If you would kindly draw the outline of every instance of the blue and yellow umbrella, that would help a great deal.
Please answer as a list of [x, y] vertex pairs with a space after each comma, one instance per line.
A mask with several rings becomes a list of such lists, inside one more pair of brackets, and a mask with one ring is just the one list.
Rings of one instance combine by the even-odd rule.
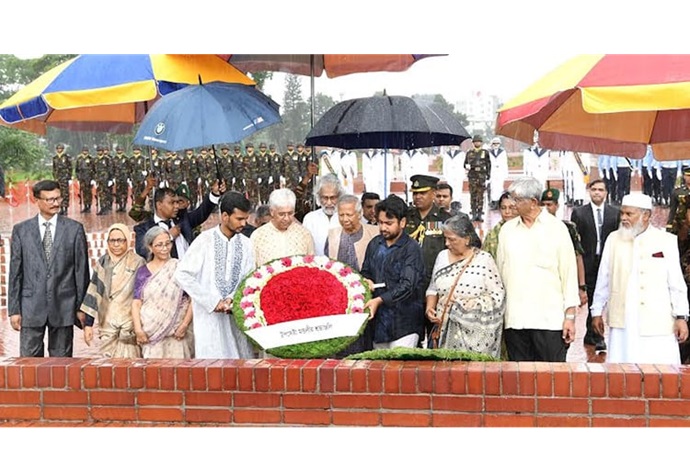
[[150, 107], [158, 98], [188, 85], [215, 81], [253, 85], [254, 81], [232, 65], [215, 55], [80, 55], [51, 69], [20, 90], [0, 105], [0, 124], [37, 133], [44, 134], [47, 126], [73, 130], [86, 130], [119, 133], [129, 132], [134, 124], [140, 122]]

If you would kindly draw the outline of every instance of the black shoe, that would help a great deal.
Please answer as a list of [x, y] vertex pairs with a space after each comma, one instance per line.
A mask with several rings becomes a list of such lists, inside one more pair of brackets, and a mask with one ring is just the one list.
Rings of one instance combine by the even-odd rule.
[[583, 343], [586, 345], [596, 346], [598, 344], [593, 337], [585, 336]]
[[607, 346], [604, 340], [600, 340], [602, 341], [597, 342], [595, 346], [595, 351], [598, 352], [603, 352], [607, 351]]

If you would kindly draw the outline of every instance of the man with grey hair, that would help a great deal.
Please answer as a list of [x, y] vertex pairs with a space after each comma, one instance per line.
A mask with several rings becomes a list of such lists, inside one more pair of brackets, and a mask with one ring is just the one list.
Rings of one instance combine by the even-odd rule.
[[310, 232], [314, 241], [315, 251], [316, 255], [328, 255], [325, 246], [330, 229], [339, 226], [338, 218], [335, 214], [336, 210], [336, 205], [341, 196], [345, 193], [341, 183], [336, 175], [330, 173], [320, 177], [316, 185], [315, 198], [316, 202], [321, 208], [308, 213], [304, 216], [303, 223], [304, 227]]
[[504, 336], [510, 361], [535, 361], [564, 362], [569, 344], [575, 340], [575, 314], [579, 305], [577, 269], [574, 250], [567, 228], [562, 221], [540, 208], [542, 183], [533, 177], [522, 177], [513, 182], [508, 191], [515, 202], [519, 216], [506, 222], [499, 233], [497, 264], [506, 289], [506, 308], [504, 326]]
[[314, 254], [314, 244], [310, 233], [305, 227], [295, 221], [295, 211], [296, 195], [289, 189], [276, 189], [269, 195], [269, 207], [271, 218], [269, 222], [256, 229], [250, 237], [254, 248], [257, 266], [262, 265], [272, 260], [288, 256]]
[[[370, 241], [379, 234], [379, 229], [376, 225], [362, 224], [362, 208], [359, 198], [353, 195], [346, 194], [339, 198], [336, 206], [339, 225], [329, 230], [326, 242], [326, 251], [328, 257], [342, 262], [350, 266], [355, 270], [360, 271], [363, 263], [367, 247]], [[367, 325], [362, 335], [348, 347], [333, 357], [339, 358], [373, 349], [373, 325]]]
[[593, 330], [598, 334], [604, 335], [603, 311], [606, 306], [609, 329], [609, 338], [607, 363], [681, 364], [678, 344], [688, 339], [688, 310], [687, 289], [680, 266], [676, 236], [651, 226], [652, 198], [639, 192], [623, 196], [620, 212], [620, 228], [610, 234], [604, 246], [591, 309]]

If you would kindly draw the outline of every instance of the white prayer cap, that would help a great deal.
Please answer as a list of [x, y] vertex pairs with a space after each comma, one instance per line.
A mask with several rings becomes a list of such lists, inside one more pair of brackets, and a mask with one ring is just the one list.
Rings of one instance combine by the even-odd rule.
[[624, 206], [636, 207], [641, 209], [652, 210], [652, 200], [650, 196], [640, 193], [633, 193], [625, 195], [623, 198], [621, 205]]
[[501, 139], [499, 137], [495, 137], [491, 140], [491, 144], [501, 144]]

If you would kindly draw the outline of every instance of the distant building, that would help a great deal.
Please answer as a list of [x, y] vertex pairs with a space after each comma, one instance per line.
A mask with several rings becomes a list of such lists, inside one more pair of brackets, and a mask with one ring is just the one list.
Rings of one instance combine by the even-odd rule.
[[473, 91], [455, 103], [455, 110], [466, 115], [469, 123], [466, 129], [470, 134], [479, 133], [486, 137], [493, 136], [493, 130], [495, 126], [497, 111], [502, 104], [498, 96], [486, 94], [480, 91]]

